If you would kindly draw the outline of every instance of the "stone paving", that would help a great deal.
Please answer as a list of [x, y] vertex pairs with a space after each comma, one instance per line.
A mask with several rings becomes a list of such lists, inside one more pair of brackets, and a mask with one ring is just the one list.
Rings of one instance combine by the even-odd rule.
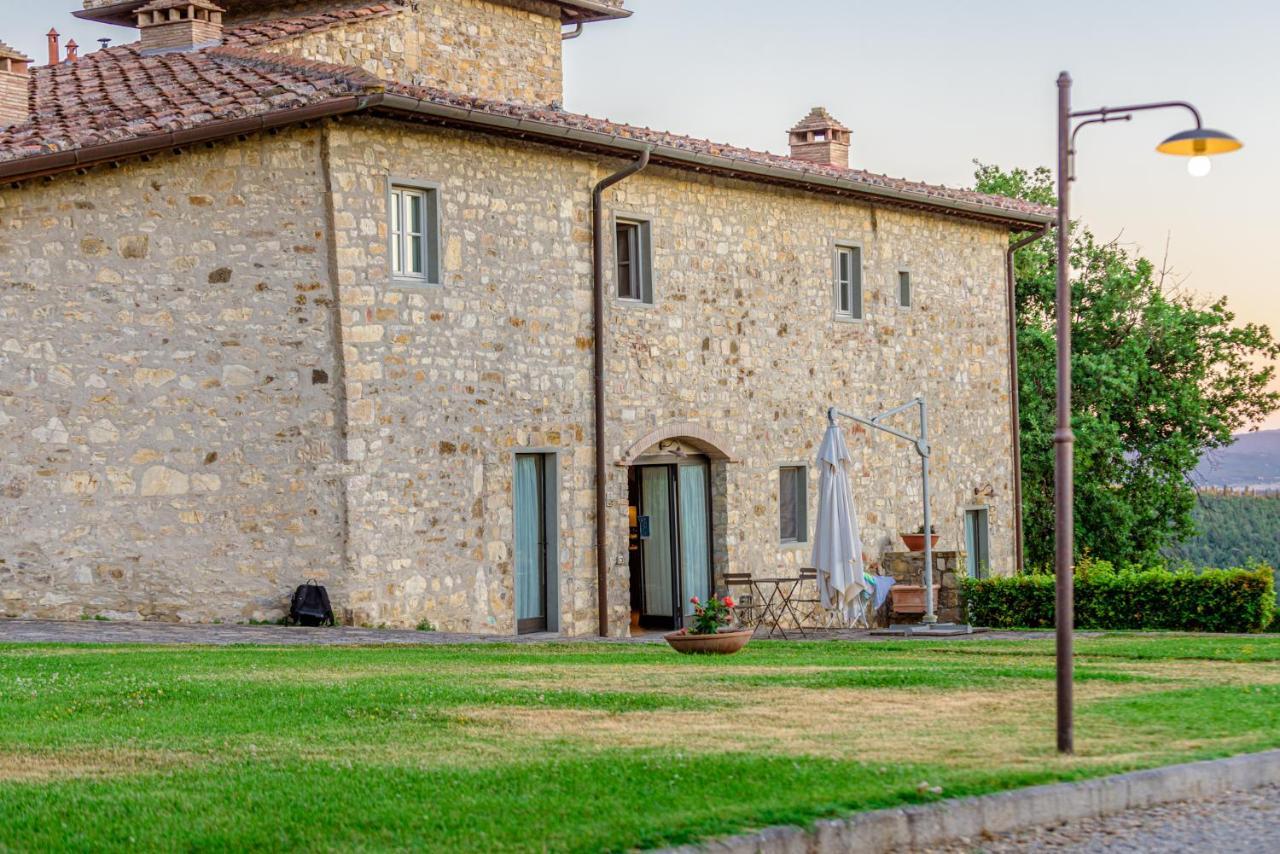
[[[352, 646], [357, 645], [491, 643], [662, 643], [662, 634], [657, 632], [631, 638], [603, 639], [594, 636], [568, 637], [550, 633], [529, 634], [520, 636], [431, 632], [397, 629], [375, 629], [350, 627], [322, 628], [288, 627], [275, 625], [202, 624], [108, 621], [0, 620], [0, 643], [76, 643], [312, 645]], [[809, 631], [809, 638], [870, 642], [898, 640], [902, 638], [872, 636], [865, 630]], [[988, 632], [944, 638], [951, 641], [1051, 638], [1050, 632]], [[789, 631], [789, 639], [799, 640], [799, 636]]]
[[1071, 852], [1075, 854], [1145, 854], [1151, 852], [1174, 854], [1197, 852], [1280, 852], [1280, 786], [1269, 786], [1249, 791], [1235, 791], [1197, 801], [1181, 802], [1094, 819], [1013, 833], [977, 841], [961, 841], [948, 846], [930, 849], [924, 854], [1013, 854], [1017, 852]]

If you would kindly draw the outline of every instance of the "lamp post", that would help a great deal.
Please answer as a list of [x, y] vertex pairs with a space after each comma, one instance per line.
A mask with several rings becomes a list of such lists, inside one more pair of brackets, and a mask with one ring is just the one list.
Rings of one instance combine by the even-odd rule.
[[1058, 76], [1058, 206], [1056, 292], [1057, 370], [1057, 423], [1055, 433], [1055, 544], [1057, 707], [1057, 744], [1059, 753], [1074, 752], [1073, 697], [1073, 584], [1074, 532], [1073, 433], [1071, 425], [1071, 292], [1069, 278], [1070, 225], [1069, 210], [1070, 183], [1074, 180], [1075, 136], [1087, 125], [1130, 120], [1135, 112], [1165, 109], [1185, 109], [1195, 117], [1195, 128], [1168, 137], [1155, 149], [1161, 153], [1190, 157], [1189, 172], [1198, 177], [1209, 172], [1207, 156], [1235, 151], [1243, 146], [1237, 139], [1219, 131], [1204, 128], [1197, 108], [1181, 100], [1078, 111], [1071, 110], [1071, 76], [1065, 71]]

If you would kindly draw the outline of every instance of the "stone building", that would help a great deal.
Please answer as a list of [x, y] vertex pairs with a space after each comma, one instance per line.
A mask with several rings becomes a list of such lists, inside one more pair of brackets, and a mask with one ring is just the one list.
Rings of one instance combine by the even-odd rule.
[[[993, 573], [1011, 569], [1014, 515], [1005, 252], [1010, 232], [1038, 229], [1053, 216], [1046, 208], [849, 169], [852, 134], [821, 109], [790, 129], [791, 157], [593, 119], [562, 107], [561, 54], [569, 36], [627, 18], [621, 0], [435, 0], [354, 4], [313, 0], [86, 0], [81, 17], [137, 28], [136, 41], [40, 67], [8, 48], [0, 55], [0, 316], [0, 616], [210, 621], [278, 618], [294, 584], [321, 579], [346, 622], [500, 633], [541, 629], [581, 635], [677, 621], [680, 598], [712, 588], [723, 571], [787, 572], [807, 562], [817, 490], [813, 460], [829, 404], [870, 413], [922, 394], [931, 404], [935, 519], [946, 549], [977, 537]], [[851, 432], [855, 493], [870, 554], [898, 549], [896, 532], [918, 526], [920, 496], [912, 450], [885, 437]], [[634, 173], [601, 190], [600, 227], [593, 225], [593, 189], [624, 168]], [[601, 403], [603, 467], [597, 461], [596, 400]]]

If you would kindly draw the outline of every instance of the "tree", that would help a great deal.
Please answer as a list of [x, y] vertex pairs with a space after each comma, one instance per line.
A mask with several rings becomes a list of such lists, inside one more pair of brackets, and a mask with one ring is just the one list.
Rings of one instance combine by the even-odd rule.
[[[1100, 242], [1088, 228], [1076, 223], [1072, 229], [1073, 427], [1075, 434], [1075, 509], [1077, 550], [1115, 563], [1155, 561], [1164, 547], [1196, 534], [1191, 512], [1197, 497], [1188, 476], [1204, 452], [1230, 443], [1232, 435], [1280, 408], [1280, 393], [1268, 390], [1280, 349], [1267, 326], [1251, 323], [1238, 325], [1224, 298], [1207, 303], [1179, 290], [1146, 259], [1129, 253], [1115, 242]], [[1053, 485], [1056, 376], [1055, 311], [1055, 246], [1052, 234], [1019, 251], [1015, 264], [1026, 558], [1029, 566], [1047, 566], [1053, 561]], [[976, 190], [1052, 205], [1056, 197], [1049, 169], [1003, 171], [997, 166], [977, 163]]]

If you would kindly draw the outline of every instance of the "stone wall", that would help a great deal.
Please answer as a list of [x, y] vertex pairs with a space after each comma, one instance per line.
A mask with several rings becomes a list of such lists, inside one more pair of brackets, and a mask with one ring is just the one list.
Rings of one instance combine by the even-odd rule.
[[[621, 165], [539, 147], [386, 124], [346, 123], [330, 130], [334, 183], [352, 450], [351, 543], [358, 562], [351, 602], [360, 621], [410, 623], [423, 616], [448, 629], [512, 631], [511, 456], [518, 448], [558, 448], [561, 460], [560, 623], [567, 633], [589, 633], [595, 626], [590, 368], [590, 187]], [[935, 521], [947, 544], [962, 537], [962, 509], [989, 483], [994, 572], [1012, 564], [1010, 470], [1002, 230], [937, 216], [899, 212], [733, 181], [697, 177], [654, 167], [621, 185], [606, 198], [611, 211], [652, 218], [656, 305], [636, 308], [610, 300], [608, 457], [618, 461], [637, 440], [670, 422], [694, 421], [730, 444], [737, 460], [723, 466], [725, 518], [716, 543], [718, 564], [755, 572], [791, 571], [808, 561], [810, 547], [778, 544], [777, 466], [810, 464], [810, 520], [816, 509], [817, 474], [812, 465], [829, 404], [873, 413], [923, 393], [932, 405]], [[870, 555], [893, 548], [897, 531], [918, 525], [918, 459], [907, 443], [851, 429], [855, 490]], [[388, 285], [384, 201], [391, 176], [439, 184], [444, 284], [432, 288]], [[859, 240], [866, 255], [866, 319], [853, 324], [832, 319], [832, 253], [837, 239]], [[616, 632], [627, 626], [626, 469], [613, 467], [609, 488], [611, 622]], [[912, 269], [918, 298], [910, 310], [896, 305], [896, 272], [903, 265]]]
[[543, 105], [562, 100], [561, 30], [559, 10], [551, 4], [535, 2], [502, 3], [486, 0], [418, 3], [416, 11], [406, 7], [399, 14], [322, 30], [268, 45], [263, 49], [299, 56], [307, 59], [355, 66], [384, 79], [437, 88], [489, 99]]
[[170, 157], [0, 191], [0, 499], [0, 616], [75, 618], [84, 615], [171, 620], [245, 620], [279, 618], [289, 589], [311, 575], [333, 584], [342, 598], [343, 514], [341, 483], [333, 468], [337, 454], [331, 289], [317, 132], [291, 131]]
[[[936, 614], [940, 622], [959, 622], [962, 617], [959, 585], [966, 572], [965, 553], [961, 551], [934, 550], [932, 554], [933, 560], [933, 584], [939, 586]], [[883, 553], [880, 558], [881, 572], [894, 578], [898, 584], [923, 586], [925, 560], [923, 552], [896, 551]], [[920, 615], [902, 615], [892, 618], [893, 622], [905, 623], [920, 622]], [[891, 603], [887, 601], [881, 610], [882, 624], [887, 625], [891, 616]]]
[[[0, 192], [0, 428], [8, 441], [0, 452], [0, 613], [12, 616], [116, 616], [197, 620], [278, 617], [287, 590], [309, 575], [327, 582], [345, 619], [364, 624], [414, 625], [425, 618], [446, 630], [513, 632], [512, 457], [525, 449], [558, 455], [557, 582], [561, 631], [589, 635], [596, 627], [591, 369], [590, 190], [622, 163], [515, 141], [359, 118]], [[647, 308], [609, 301], [607, 458], [616, 461], [669, 429], [725, 452], [714, 466], [716, 567], [773, 574], [808, 563], [809, 546], [778, 543], [778, 465], [810, 464], [810, 521], [816, 509], [817, 474], [812, 465], [829, 404], [870, 413], [923, 393], [932, 405], [934, 516], [944, 548], [961, 542], [963, 509], [990, 486], [992, 571], [1007, 571], [1012, 559], [1003, 232], [993, 227], [652, 167], [607, 194], [608, 211], [651, 219], [656, 302]], [[918, 460], [907, 443], [850, 429], [855, 494], [870, 557], [895, 548], [896, 532], [919, 524]], [[439, 195], [442, 283], [416, 286], [389, 281], [386, 196], [392, 179], [434, 184]], [[614, 634], [628, 627], [626, 468], [609, 471], [610, 615]], [[865, 321], [832, 319], [832, 256], [835, 240], [859, 240], [865, 249]], [[896, 306], [896, 271], [904, 265], [914, 273], [915, 307]]]

